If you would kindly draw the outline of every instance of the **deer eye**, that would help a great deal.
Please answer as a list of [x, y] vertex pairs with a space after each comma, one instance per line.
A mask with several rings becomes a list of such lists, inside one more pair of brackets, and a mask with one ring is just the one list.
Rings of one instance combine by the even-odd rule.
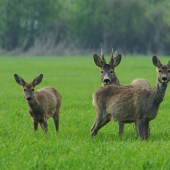
[[26, 89], [23, 90], [26, 91]]
[[34, 91], [34, 89], [31, 90]]
[[101, 70], [101, 73], [103, 73], [103, 70]]
[[167, 71], [170, 73], [170, 70]]
[[159, 73], [161, 73], [161, 70], [159, 70]]
[[110, 73], [113, 73], [113, 70], [111, 70]]

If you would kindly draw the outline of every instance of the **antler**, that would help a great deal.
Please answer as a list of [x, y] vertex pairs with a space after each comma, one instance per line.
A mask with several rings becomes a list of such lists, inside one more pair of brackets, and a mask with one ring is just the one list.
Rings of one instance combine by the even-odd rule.
[[105, 61], [104, 56], [102, 49], [101, 48], [101, 52], [102, 62], [105, 63], [106, 63], [106, 59]]
[[113, 47], [112, 49], [112, 53], [111, 57], [115, 57], [117, 53], [117, 50], [113, 56]]

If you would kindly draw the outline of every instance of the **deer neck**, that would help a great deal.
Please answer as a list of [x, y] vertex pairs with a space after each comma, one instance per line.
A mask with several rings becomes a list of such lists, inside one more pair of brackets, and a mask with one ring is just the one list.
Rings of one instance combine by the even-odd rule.
[[28, 108], [32, 110], [32, 111], [36, 111], [38, 107], [38, 103], [39, 103], [36, 98], [35, 95], [34, 97], [31, 101], [27, 101], [28, 105]]
[[112, 86], [113, 85], [121, 86], [120, 82], [115, 73], [113, 80], [111, 82]]
[[163, 100], [165, 93], [168, 83], [164, 83], [159, 81], [160, 80], [157, 80], [157, 84], [155, 86], [152, 91], [152, 95], [154, 99], [154, 103], [156, 104], [160, 104]]

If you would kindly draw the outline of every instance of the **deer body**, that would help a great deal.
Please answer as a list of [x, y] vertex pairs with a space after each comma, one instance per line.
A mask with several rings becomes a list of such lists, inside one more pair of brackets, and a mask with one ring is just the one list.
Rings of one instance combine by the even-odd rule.
[[162, 65], [158, 58], [155, 56], [153, 56], [153, 64], [159, 69], [157, 83], [153, 89], [147, 88], [148, 89], [142, 88], [135, 88], [131, 85], [123, 86], [106, 86], [102, 87], [95, 91], [94, 96], [94, 102], [96, 110], [96, 119], [91, 129], [91, 136], [95, 136], [100, 128], [107, 124], [111, 120], [117, 121], [121, 123], [130, 123], [135, 122], [136, 130], [142, 140], [148, 139], [149, 131], [149, 122], [155, 118], [160, 104], [163, 100], [168, 83], [170, 79], [170, 59], [167, 65]]
[[151, 86], [149, 82], [145, 79], [139, 78], [135, 78], [137, 79], [134, 79], [131, 83], [132, 86], [138, 88], [151, 88]]
[[28, 111], [30, 115], [32, 118], [34, 126], [34, 130], [37, 131], [38, 127], [38, 123], [40, 123], [41, 128], [47, 132], [48, 128], [47, 120], [52, 117], [53, 117], [56, 129], [57, 132], [59, 129], [59, 115], [61, 104], [61, 96], [60, 94], [55, 88], [51, 87], [45, 87], [40, 89], [36, 91], [34, 91], [35, 86], [39, 84], [41, 82], [43, 74], [42, 76], [42, 74], [34, 79], [31, 83], [26, 83], [22, 78], [15, 74], [14, 76], [17, 83], [23, 87], [24, 91], [24, 97], [27, 101], [28, 107]]
[[[120, 64], [121, 60], [121, 54], [120, 54], [116, 56], [116, 52], [114, 56], [113, 53], [113, 49], [112, 51], [112, 55], [110, 60], [109, 63], [106, 63], [106, 60], [104, 59], [104, 55], [102, 51], [101, 50], [101, 54], [102, 58], [101, 58], [96, 54], [93, 55], [94, 60], [95, 64], [100, 68], [101, 75], [100, 73], [102, 84], [102, 86], [111, 85], [123, 86], [120, 82], [115, 72], [115, 68]], [[138, 79], [134, 79], [131, 83], [132, 86], [136, 88], [151, 88], [150, 84], [149, 83], [146, 79], [136, 78]], [[123, 133], [124, 128], [124, 124], [118, 121], [119, 127], [118, 133], [121, 134]], [[94, 101], [93, 102], [94, 104]]]

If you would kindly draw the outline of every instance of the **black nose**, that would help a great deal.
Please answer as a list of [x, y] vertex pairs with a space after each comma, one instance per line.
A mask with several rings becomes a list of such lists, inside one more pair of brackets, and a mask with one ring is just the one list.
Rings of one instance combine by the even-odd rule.
[[167, 77], [162, 77], [162, 80], [167, 80]]
[[25, 98], [29, 101], [31, 100], [31, 97], [29, 97]]
[[105, 84], [106, 83], [109, 83], [110, 81], [110, 79], [104, 79]]

